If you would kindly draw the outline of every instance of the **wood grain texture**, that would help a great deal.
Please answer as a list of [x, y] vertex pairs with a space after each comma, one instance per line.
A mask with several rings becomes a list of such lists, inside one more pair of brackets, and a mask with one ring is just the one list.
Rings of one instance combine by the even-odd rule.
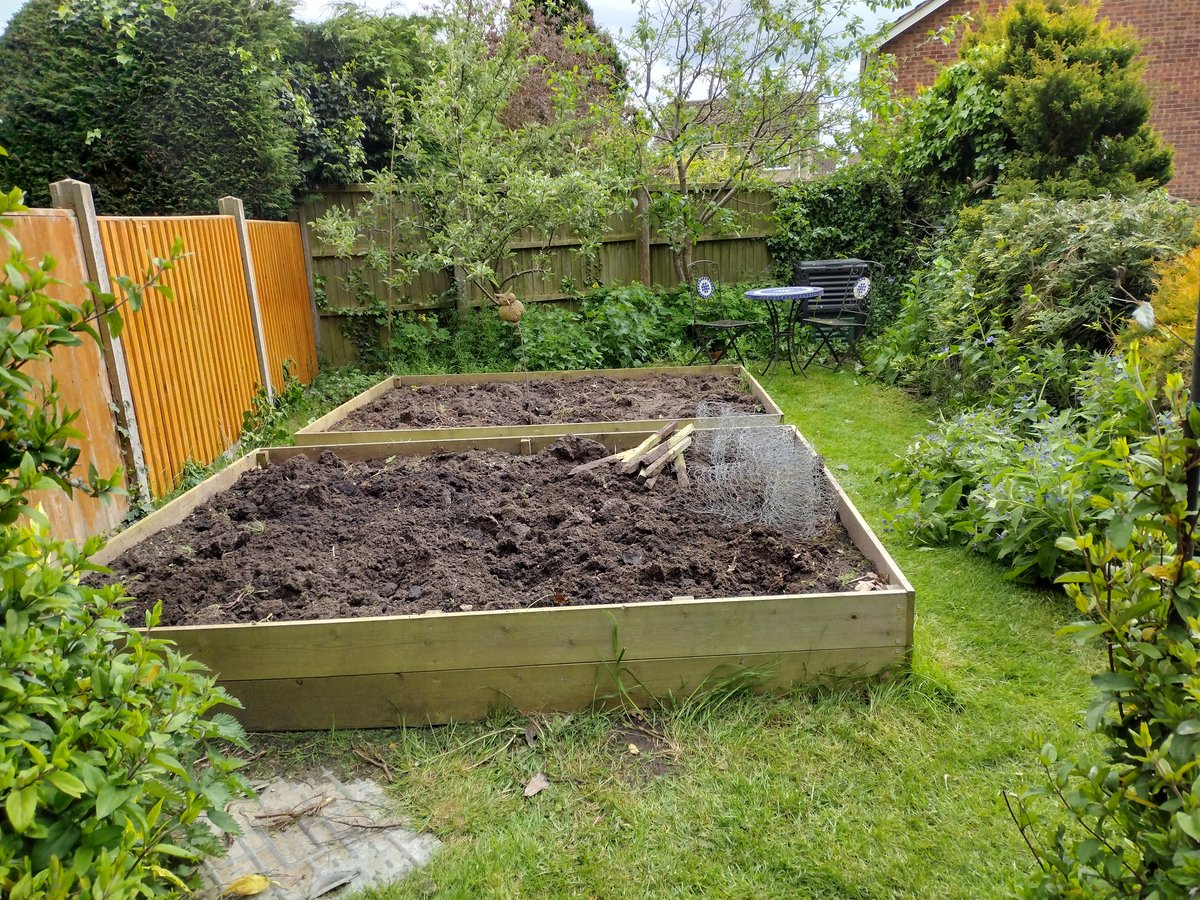
[[[83, 435], [78, 442], [82, 452], [75, 473], [85, 478], [90, 464], [107, 477], [124, 464], [108, 373], [100, 347], [85, 336], [79, 346], [57, 348], [52, 361], [32, 364], [25, 370], [47, 389], [53, 379], [57, 381], [63, 410], [79, 410], [80, 414], [72, 426]], [[51, 297], [78, 304], [88, 299], [88, 291], [82, 286], [88, 277], [74, 214], [60, 210], [40, 210], [5, 216], [12, 221], [12, 231], [28, 260], [35, 261], [48, 254], [56, 259], [54, 277], [63, 283], [51, 285], [46, 292]], [[123, 520], [129, 508], [128, 496], [115, 496], [106, 501], [93, 499], [77, 491], [70, 497], [59, 491], [34, 493], [34, 501], [41, 504], [56, 537], [79, 540], [111, 530]], [[0, 239], [0, 269], [9, 259], [9, 245]]]
[[169, 493], [188, 459], [207, 465], [234, 444], [241, 433], [243, 412], [249, 408], [258, 384], [258, 363], [251, 328], [247, 295], [233, 218], [225, 216], [194, 216], [167, 218], [143, 217], [131, 218], [99, 217], [99, 226], [110, 273], [142, 280], [152, 257], [166, 257], [175, 238], [182, 237], [187, 257], [162, 279], [174, 290], [174, 301], [152, 294], [139, 313], [127, 316], [123, 340], [150, 484], [157, 497]]
[[[251, 731], [316, 730], [434, 725], [482, 719], [494, 709], [514, 709], [526, 714], [577, 710], [591, 706], [618, 707], [622, 702], [611, 658], [603, 662], [544, 666], [513, 665], [496, 668], [321, 678], [298, 678], [224, 683], [226, 688], [245, 705], [243, 710], [230, 711]], [[759, 690], [785, 690], [796, 685], [833, 684], [869, 678], [904, 666], [903, 651], [887, 647], [765, 654], [735, 654], [657, 659], [623, 663], [618, 674], [627, 694], [625, 700], [644, 705], [701, 692], [746, 669], [761, 670], [766, 677], [756, 685]]]
[[267, 346], [268, 364], [273, 384], [279, 389], [284, 385], [284, 361], [291, 361], [293, 375], [305, 383], [311, 383], [317, 372], [317, 345], [301, 231], [298, 223], [248, 220], [247, 228]]

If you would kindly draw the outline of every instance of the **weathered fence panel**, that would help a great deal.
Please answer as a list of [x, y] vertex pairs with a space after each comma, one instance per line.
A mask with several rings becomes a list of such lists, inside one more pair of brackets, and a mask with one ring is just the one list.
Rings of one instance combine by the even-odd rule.
[[[81, 435], [79, 469], [85, 474], [92, 463], [101, 474], [108, 475], [124, 464], [105, 362], [100, 347], [86, 338], [80, 346], [57, 349], [52, 362], [35, 364], [27, 371], [48, 389], [51, 379], [57, 380], [62, 408], [81, 411], [73, 426]], [[55, 277], [64, 282], [50, 287], [46, 293], [65, 302], [82, 303], [89, 295], [81, 283], [89, 281], [74, 214], [61, 210], [34, 210], [27, 213], [11, 214], [14, 235], [30, 259], [52, 254], [57, 263]], [[82, 540], [93, 534], [105, 532], [119, 525], [130, 508], [128, 496], [115, 496], [101, 502], [76, 491], [73, 498], [59, 492], [44, 492], [34, 495], [47, 514], [55, 536]], [[7, 243], [0, 240], [0, 269], [9, 256]]]
[[152, 257], [166, 257], [176, 236], [182, 238], [188, 256], [163, 278], [176, 294], [173, 302], [153, 294], [138, 314], [127, 315], [123, 340], [150, 485], [156, 497], [171, 491], [188, 460], [207, 465], [236, 442], [241, 432], [243, 419], [260, 382], [244, 276], [233, 217], [225, 216], [193, 216], [189, 217], [99, 217], [101, 237], [110, 274], [142, 279]]
[[[505, 286], [527, 302], [566, 301], [592, 284], [621, 284], [639, 281], [639, 238], [643, 231], [641, 216], [631, 206], [610, 216], [596, 260], [590, 264], [574, 251], [581, 245], [577, 238], [562, 230], [548, 241], [533, 229], [515, 236], [509, 244], [515, 255], [498, 270], [501, 277], [532, 268], [539, 251], [548, 256], [545, 274], [524, 274]], [[388, 296], [385, 280], [363, 263], [367, 244], [361, 241], [349, 258], [342, 258], [311, 231], [310, 247], [313, 272], [323, 292], [319, 324], [323, 357], [333, 365], [356, 362], [357, 352], [341, 333], [342, 311], [362, 308]], [[724, 281], [759, 280], [770, 272], [771, 260], [764, 240], [772, 228], [774, 204], [770, 191], [738, 191], [727, 206], [740, 214], [743, 230], [739, 235], [704, 234], [694, 255], [698, 259], [711, 259], [718, 263]], [[452, 305], [443, 295], [454, 286], [451, 274], [425, 272], [394, 299], [394, 309], [429, 309]], [[330, 189], [302, 206], [299, 217], [309, 224], [337, 206], [354, 214], [369, 196], [369, 188], [363, 184]], [[668, 241], [651, 229], [648, 236], [651, 284], [672, 285], [679, 283]], [[485, 302], [484, 293], [473, 287], [467, 301], [473, 304]], [[403, 209], [401, 215], [411, 215], [412, 209]]]
[[317, 355], [315, 329], [299, 223], [289, 222], [247, 221], [247, 225], [260, 306], [264, 326], [270, 375], [273, 384], [278, 388], [284, 384], [284, 361], [291, 361], [293, 375], [306, 383], [311, 383], [317, 372]]

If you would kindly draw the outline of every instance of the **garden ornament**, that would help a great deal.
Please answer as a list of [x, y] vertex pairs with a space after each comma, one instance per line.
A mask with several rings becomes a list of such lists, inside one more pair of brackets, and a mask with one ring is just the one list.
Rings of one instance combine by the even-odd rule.
[[510, 291], [496, 295], [492, 300], [498, 307], [498, 315], [503, 320], [515, 324], [519, 322], [525, 308], [522, 302]]

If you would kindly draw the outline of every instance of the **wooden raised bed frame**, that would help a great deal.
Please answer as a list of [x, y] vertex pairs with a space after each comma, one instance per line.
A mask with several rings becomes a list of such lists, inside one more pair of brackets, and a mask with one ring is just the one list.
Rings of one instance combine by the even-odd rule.
[[[739, 377], [763, 408], [764, 413], [747, 415], [741, 423], [746, 426], [781, 424], [783, 412], [749, 371], [738, 365], [708, 365], [537, 372], [463, 374], [389, 377], [296, 432], [293, 440], [300, 446], [375, 443], [438, 439], [457, 439], [468, 440], [519, 435], [527, 437], [552, 435], [655, 431], [669, 420], [633, 420], [567, 423], [522, 424], [355, 431], [332, 431], [328, 430], [352, 413], [395, 389], [416, 385], [508, 383], [535, 380], [564, 380], [603, 377], [620, 380], [646, 380], [665, 375], [679, 377], [718, 375]], [[695, 422], [698, 428], [711, 427], [717, 420], [680, 419], [681, 424]]]
[[[621, 683], [638, 703], [684, 694], [744, 668], [768, 669], [762, 689], [872, 676], [905, 667], [913, 641], [914, 590], [832, 476], [841, 523], [889, 587], [882, 591], [676, 600], [633, 604], [450, 613], [331, 620], [159, 628], [154, 631], [209, 667], [245, 708], [235, 714], [253, 731], [314, 730], [435, 724], [480, 719], [496, 706], [528, 712], [581, 709], [595, 702], [616, 703], [618, 655]], [[152, 534], [183, 520], [194, 508], [231, 486], [244, 472], [301, 454], [315, 458], [325, 447], [289, 447], [258, 451], [240, 460], [114, 537], [96, 559], [104, 564]], [[554, 435], [329, 447], [346, 459], [374, 459], [475, 446], [532, 454], [553, 443]], [[593, 435], [615, 451], [637, 445], [643, 434], [625, 432]]]

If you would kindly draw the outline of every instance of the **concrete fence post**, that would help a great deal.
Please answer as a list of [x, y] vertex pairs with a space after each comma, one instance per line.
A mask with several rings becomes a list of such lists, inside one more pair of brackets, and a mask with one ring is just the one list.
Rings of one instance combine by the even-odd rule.
[[[125, 463], [127, 487], [135, 494], [135, 504], [144, 509], [150, 509], [152, 498], [127, 363], [120, 337], [112, 335], [105, 319], [100, 317], [98, 326], [107, 375], [115, 408], [119, 439]], [[65, 179], [50, 184], [53, 207], [74, 212], [89, 280], [105, 293], [112, 293], [112, 285], [100, 235], [92, 190], [88, 183], [72, 179]]]
[[255, 277], [246, 218], [242, 199], [226, 195], [218, 200], [219, 214], [233, 217], [241, 254], [242, 267], [247, 293], [252, 331], [255, 344], [261, 382], [269, 399], [274, 398], [274, 392], [268, 359], [265, 332], [262, 318]]

